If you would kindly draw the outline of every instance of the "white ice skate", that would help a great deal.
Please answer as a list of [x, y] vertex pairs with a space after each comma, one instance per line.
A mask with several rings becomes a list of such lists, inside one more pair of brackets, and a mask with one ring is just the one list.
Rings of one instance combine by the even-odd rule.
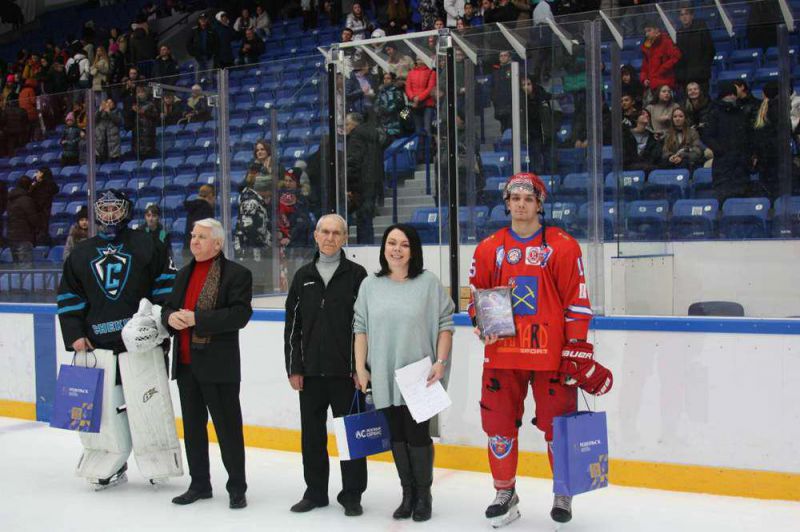
[[127, 463], [110, 477], [105, 479], [87, 479], [88, 481], [93, 487], [95, 491], [102, 491], [126, 483], [128, 479], [126, 474], [127, 468]]
[[499, 528], [509, 524], [521, 517], [518, 507], [519, 499], [514, 488], [510, 489], [499, 489], [493, 502], [486, 510], [485, 514], [493, 528]]

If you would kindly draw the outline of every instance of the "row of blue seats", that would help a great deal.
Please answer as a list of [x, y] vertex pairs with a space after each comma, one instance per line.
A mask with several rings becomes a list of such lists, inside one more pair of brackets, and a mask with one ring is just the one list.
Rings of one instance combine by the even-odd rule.
[[[604, 233], [606, 240], [621, 238], [644, 240], [663, 240], [669, 238], [678, 240], [723, 238], [740, 239], [775, 237], [800, 237], [800, 195], [788, 199], [780, 198], [775, 201], [773, 217], [769, 217], [770, 201], [766, 198], [733, 198], [726, 201], [720, 210], [716, 199], [679, 200], [672, 207], [664, 200], [635, 201], [619, 205], [614, 202], [605, 202], [603, 207]], [[579, 239], [587, 235], [589, 204], [549, 202], [544, 205], [547, 224], [563, 227]], [[460, 207], [459, 217], [462, 234], [473, 222], [478, 239], [510, 224], [510, 219], [503, 204], [490, 209], [486, 206]], [[410, 222], [419, 231], [424, 243], [437, 242], [440, 225], [446, 223], [447, 208], [441, 210], [443, 221], [439, 222], [440, 210], [435, 208], [422, 208], [415, 211]]]

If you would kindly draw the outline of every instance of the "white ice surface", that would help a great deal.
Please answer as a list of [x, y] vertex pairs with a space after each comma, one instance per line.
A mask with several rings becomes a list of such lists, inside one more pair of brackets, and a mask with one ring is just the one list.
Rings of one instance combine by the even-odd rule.
[[[285, 530], [364, 531], [384, 530], [491, 531], [482, 513], [494, 497], [489, 474], [437, 469], [433, 489], [433, 516], [430, 522], [395, 521], [390, 517], [400, 498], [400, 486], [392, 463], [369, 462], [369, 487], [362, 499], [365, 515], [355, 518], [345, 517], [335, 500], [340, 484], [339, 468], [333, 458], [329, 493], [332, 505], [306, 514], [292, 514], [288, 508], [301, 498], [304, 488], [300, 454], [247, 448], [248, 509], [230, 511], [225, 486], [226, 477], [216, 444], [211, 446], [211, 470], [215, 498], [180, 508], [169, 500], [186, 489], [189, 477], [178, 478], [156, 489], [145, 483], [132, 458], [129, 464], [129, 483], [97, 493], [72, 473], [81, 448], [76, 434], [50, 428], [45, 424], [0, 417], [0, 532], [75, 530], [80, 532], [126, 530], [146, 531], [161, 530]], [[565, 531], [667, 531], [671, 532], [710, 531], [800, 531], [800, 503], [702, 495], [613, 486], [574, 498], [572, 522], [559, 528]], [[517, 481], [522, 518], [504, 529], [510, 532], [555, 530], [557, 526], [548, 518], [552, 499], [550, 481], [523, 477]]]

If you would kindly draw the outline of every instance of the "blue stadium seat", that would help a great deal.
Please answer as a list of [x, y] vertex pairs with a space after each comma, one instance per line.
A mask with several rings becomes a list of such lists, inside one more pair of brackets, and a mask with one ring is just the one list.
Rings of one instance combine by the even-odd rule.
[[49, 230], [49, 233], [54, 242], [61, 244], [65, 242], [69, 232], [70, 226], [70, 222], [51, 222]]
[[171, 187], [181, 187], [185, 189], [197, 181], [197, 175], [194, 171], [190, 173], [184, 173], [178, 174], [175, 178]]
[[630, 170], [621, 172], [620, 179], [617, 179], [618, 174], [610, 171], [606, 176], [604, 184], [604, 194], [607, 199], [611, 200], [617, 198], [617, 190], [620, 183], [622, 186], [622, 200], [628, 202], [638, 200], [644, 187], [645, 179], [645, 173], [642, 171], [633, 171]]
[[436, 207], [430, 207], [428, 208], [419, 208], [414, 211], [409, 225], [415, 228], [419, 234], [422, 244], [439, 243], [439, 225], [440, 220], [439, 211]]
[[[484, 233], [484, 229], [490, 213], [489, 208], [485, 206], [476, 206], [471, 209], [465, 205], [459, 208], [459, 226], [462, 242], [469, 242], [478, 241], [482, 239]], [[475, 229], [475, 234], [469, 234], [470, 215], [472, 216]]]
[[672, 238], [678, 240], [703, 239], [711, 239], [716, 238], [717, 220], [719, 205], [717, 199], [685, 199], [676, 201], [673, 207], [671, 222], [670, 221]]
[[[545, 212], [544, 216], [547, 224], [556, 226], [564, 229], [576, 236], [574, 233], [581, 231], [576, 230], [579, 223], [578, 208], [576, 203], [566, 202], [545, 202], [544, 207]], [[581, 232], [585, 235], [585, 229]]]
[[139, 198], [134, 205], [134, 209], [137, 214], [143, 215], [145, 209], [150, 205], [154, 204], [159, 205], [161, 201], [161, 196], [145, 196]]
[[511, 174], [512, 168], [511, 158], [508, 152], [504, 151], [500, 151], [498, 152], [481, 152], [480, 157], [484, 169], [493, 168], [492, 173], [499, 177], [506, 177]]
[[662, 170], [654, 170], [650, 172], [642, 194], [642, 199], [667, 199], [672, 203], [686, 196], [690, 173], [688, 169], [666, 169]]
[[51, 247], [49, 253], [48, 251], [47, 260], [50, 262], [59, 264], [63, 263], [63, 259], [64, 247], [63, 245], [57, 245], [52, 247]]
[[731, 67], [735, 69], [740, 69], [747, 68], [752, 70], [761, 66], [763, 52], [758, 48], [749, 48], [747, 49], [743, 49], [733, 50], [728, 57], [728, 62]]
[[800, 196], [794, 196], [788, 197], [782, 196], [777, 198], [774, 205], [773, 226], [773, 235], [777, 237], [790, 238], [795, 238], [800, 237]]
[[304, 159], [306, 155], [307, 149], [304, 145], [293, 145], [285, 148], [282, 153], [281, 160], [290, 163], [298, 159]]
[[486, 179], [486, 181], [484, 185], [483, 194], [484, 201], [489, 204], [495, 204], [501, 202], [504, 188], [507, 181], [507, 179], [503, 177], [491, 177]]
[[722, 216], [720, 222], [720, 237], [730, 239], [747, 239], [764, 238], [768, 236], [767, 225], [770, 203], [768, 198], [761, 197], [757, 198], [731, 198], [725, 201], [722, 207]]
[[586, 149], [582, 148], [564, 148], [557, 150], [557, 155], [558, 161], [557, 165], [559, 174], [577, 173], [585, 170]]
[[691, 195], [696, 198], [713, 196], [712, 183], [712, 168], [698, 168], [692, 174]]
[[626, 216], [627, 238], [634, 240], [664, 240], [666, 237], [667, 219], [669, 211], [669, 204], [667, 200], [641, 200], [628, 203]]
[[[616, 238], [620, 238], [624, 236], [619, 229], [620, 225], [617, 214], [617, 203], [612, 201], [605, 201], [602, 210], [604, 241], [611, 241]], [[589, 203], [584, 203], [578, 209], [578, 232], [572, 236], [579, 237], [586, 236], [588, 229], [588, 225]], [[623, 203], [621, 208], [625, 209]]]
[[167, 157], [164, 161], [164, 166], [169, 168], [173, 170], [173, 171], [181, 164], [185, 161], [185, 157], [181, 156], [176, 156], [174, 157]]
[[75, 216], [80, 209], [86, 205], [86, 200], [82, 201], [73, 201], [67, 204], [64, 210], [65, 213], [70, 216], [73, 221]]
[[572, 173], [565, 175], [560, 186], [554, 194], [555, 199], [561, 202], [565, 202], [580, 203], [585, 202], [588, 196], [589, 186], [589, 174], [584, 172], [582, 173]]
[[511, 220], [509, 214], [506, 214], [505, 205], [498, 205], [493, 207], [490, 213], [489, 218], [486, 224], [485, 229], [487, 235], [493, 233], [501, 228], [509, 225]]
[[416, 168], [416, 163], [417, 151], [419, 148], [419, 141], [417, 136], [398, 139], [391, 144], [384, 152], [384, 167], [387, 178], [394, 178], [407, 177], [412, 175]]
[[742, 80], [750, 82], [752, 78], [752, 70], [748, 69], [734, 69], [720, 72], [717, 77], [717, 82], [722, 81], [731, 81]]

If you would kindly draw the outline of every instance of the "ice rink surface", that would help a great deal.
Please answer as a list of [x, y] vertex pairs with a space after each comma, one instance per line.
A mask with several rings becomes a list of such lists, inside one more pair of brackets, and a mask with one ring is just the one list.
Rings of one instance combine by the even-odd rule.
[[[393, 520], [390, 515], [400, 500], [400, 486], [392, 463], [369, 462], [369, 486], [362, 500], [365, 512], [361, 517], [347, 518], [335, 500], [340, 484], [338, 464], [332, 459], [329, 506], [304, 514], [292, 514], [288, 508], [300, 499], [304, 489], [300, 454], [247, 448], [248, 509], [230, 511], [225, 486], [226, 477], [216, 444], [210, 447], [214, 498], [180, 508], [169, 501], [188, 487], [188, 475], [154, 489], [140, 475], [132, 457], [129, 462], [128, 483], [97, 493], [72, 473], [81, 450], [75, 433], [50, 428], [45, 424], [0, 417], [0, 528], [1, 532], [74, 530], [82, 532], [124, 530], [148, 531], [157, 530], [252, 530], [327, 531], [384, 530], [491, 531], [482, 513], [494, 497], [489, 474], [437, 469], [433, 488], [433, 518], [427, 523]], [[515, 531], [667, 531], [671, 532], [710, 531], [800, 531], [800, 503], [703, 495], [611, 486], [573, 499], [573, 521], [559, 527], [548, 518], [552, 500], [551, 481], [522, 477], [517, 482], [522, 518], [502, 530]]]

